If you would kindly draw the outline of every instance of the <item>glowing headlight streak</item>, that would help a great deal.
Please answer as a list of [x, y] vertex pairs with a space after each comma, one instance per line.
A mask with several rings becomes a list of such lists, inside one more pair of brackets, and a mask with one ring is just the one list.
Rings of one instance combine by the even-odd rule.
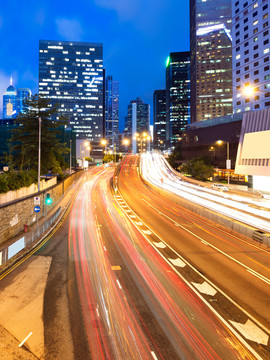
[[[148, 181], [164, 189], [174, 193], [184, 198], [221, 214], [265, 231], [270, 233], [270, 214], [267, 210], [262, 210], [249, 207], [246, 203], [255, 204], [261, 207], [261, 203], [239, 196], [232, 196], [230, 200], [228, 194], [223, 194], [219, 196], [215, 195], [215, 191], [210, 189], [203, 188], [192, 184], [187, 184], [179, 179], [170, 168], [165, 160], [161, 155], [155, 153], [153, 154], [141, 154], [141, 172], [143, 177]], [[270, 204], [264, 204], [267, 208]], [[240, 201], [246, 202], [242, 204]], [[242, 209], [245, 213], [241, 212]]]

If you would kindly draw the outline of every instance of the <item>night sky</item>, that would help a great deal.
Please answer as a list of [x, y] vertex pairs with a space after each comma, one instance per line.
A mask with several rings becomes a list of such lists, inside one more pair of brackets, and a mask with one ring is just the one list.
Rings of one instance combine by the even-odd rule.
[[38, 90], [38, 40], [63, 40], [97, 42], [103, 43], [104, 59], [104, 66], [108, 75], [112, 75], [115, 80], [119, 80], [120, 94], [120, 130], [122, 130], [129, 100], [139, 97], [151, 105], [151, 116], [153, 90], [165, 88], [165, 65], [168, 54], [175, 51], [189, 51], [189, 0], [60, 0], [30, 0], [26, 1], [16, 0], [0, 0], [0, 114], [2, 118], [2, 96], [9, 84], [10, 77], [12, 73], [14, 88], [28, 87], [36, 94]]

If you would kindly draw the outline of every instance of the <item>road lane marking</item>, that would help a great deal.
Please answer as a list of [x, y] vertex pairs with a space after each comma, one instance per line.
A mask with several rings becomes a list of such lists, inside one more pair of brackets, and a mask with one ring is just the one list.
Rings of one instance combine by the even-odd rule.
[[145, 235], [150, 235], [153, 233], [149, 230], [142, 230]]
[[153, 243], [156, 247], [164, 249], [166, 246], [163, 242], [158, 242], [160, 243], [154, 242]]
[[115, 271], [121, 270], [121, 266], [117, 265], [113, 266], [111, 266], [111, 268], [114, 272]]
[[200, 292], [207, 295], [214, 296], [217, 292], [216, 288], [215, 290], [210, 284], [208, 284], [205, 280], [202, 284], [198, 283], [191, 282], [191, 284], [197, 288]]
[[[163, 239], [153, 231], [152, 232], [157, 238], [161, 240], [159, 243], [155, 242], [151, 242], [147, 237], [145, 237], [149, 244], [153, 246], [159, 254], [171, 267], [175, 272], [187, 285], [201, 300], [220, 320], [249, 350], [256, 358], [258, 360], [263, 360], [255, 350], [250, 346], [239, 332], [237, 332], [233, 326], [231, 326], [230, 322], [224, 318], [212, 307], [211, 303], [204, 298], [196, 288], [189, 283], [185, 278], [172, 264], [158, 249], [158, 247], [163, 248], [167, 246], [171, 250], [178, 256], [184, 260], [185, 260], [187, 265], [191, 268], [205, 280], [215, 288], [220, 293], [226, 298], [243, 313], [250, 319], [252, 319], [255, 323], [259, 324], [260, 328], [263, 329], [269, 334], [269, 330], [244, 309], [225, 293], [214, 284], [202, 274], [179, 254], [172, 247], [166, 243], [166, 246]], [[137, 217], [145, 226], [147, 226], [139, 216]], [[144, 235], [142, 231], [137, 227], [138, 230]], [[197, 238], [199, 236], [194, 234]], [[150, 203], [149, 205], [154, 208]], [[134, 222], [132, 223], [136, 226]], [[148, 202], [144, 200], [144, 198], [143, 201]], [[191, 233], [191, 231], [187, 231]], [[182, 227], [181, 225], [178, 226]]]
[[208, 246], [208, 243], [206, 241], [202, 240], [201, 242], [205, 245]]
[[138, 222], [134, 221], [135, 224], [140, 226], [144, 224], [143, 223], [139, 221]]
[[122, 287], [118, 279], [116, 281], [120, 290], [122, 289]]
[[263, 276], [264, 275], [259, 274], [252, 270], [247, 270], [247, 271], [261, 280], [265, 282], [269, 285], [270, 285], [270, 280]]
[[118, 208], [115, 204], [114, 202], [113, 205], [117, 211], [120, 215], [121, 217], [125, 216], [123, 214]]
[[[258, 273], [257, 272], [241, 262], [231, 256], [210, 243], [206, 241], [202, 238], [183, 226], [183, 225], [178, 224], [178, 226], [182, 228], [184, 230], [200, 240], [200, 241], [206, 245], [210, 246], [218, 252], [222, 254], [233, 261], [239, 265], [243, 267], [248, 271], [252, 271], [253, 275], [255, 275], [261, 279], [264, 276]], [[170, 218], [170, 217], [163, 213], [164, 218], [165, 217], [174, 223], [176, 222]], [[156, 208], [145, 200], [142, 201], [145, 201], [150, 206], [157, 211], [158, 211]], [[264, 277], [266, 280], [266, 281], [270, 283], [270, 281], [268, 278]]]
[[18, 347], [22, 347], [23, 345], [28, 339], [32, 334], [32, 332], [31, 332], [27, 335], [29, 336], [25, 336], [27, 337], [18, 345]]
[[186, 263], [181, 260], [180, 258], [172, 259], [169, 258], [169, 261], [172, 262], [173, 265], [177, 266], [182, 268], [186, 266]]
[[239, 323], [229, 320], [236, 329], [247, 339], [256, 342], [260, 344], [266, 345], [268, 344], [269, 336], [252, 322], [248, 319], [246, 323], [244, 324]]
[[137, 217], [134, 215], [129, 215], [129, 217], [135, 219]]
[[156, 356], [154, 351], [151, 351], [151, 354], [154, 359], [154, 360], [158, 360], [157, 356]]

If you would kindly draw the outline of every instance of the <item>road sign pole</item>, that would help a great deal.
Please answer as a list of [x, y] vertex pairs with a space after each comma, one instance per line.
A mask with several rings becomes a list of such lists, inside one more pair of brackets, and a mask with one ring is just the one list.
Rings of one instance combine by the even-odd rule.
[[45, 191], [44, 205], [45, 207], [45, 227], [46, 229], [47, 221], [47, 206], [46, 201], [47, 195], [47, 191]]

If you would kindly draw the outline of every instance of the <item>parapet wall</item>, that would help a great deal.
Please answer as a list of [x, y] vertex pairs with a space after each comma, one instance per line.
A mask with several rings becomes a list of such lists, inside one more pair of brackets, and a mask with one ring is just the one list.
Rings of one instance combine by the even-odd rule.
[[[38, 193], [34, 193], [26, 197], [7, 203], [0, 205], [0, 245], [15, 236], [24, 231], [24, 225], [32, 225], [37, 219], [40, 219], [45, 216], [45, 201], [46, 193], [49, 193], [53, 203], [47, 207], [47, 212], [52, 211], [56, 207], [67, 191], [80, 176], [84, 172], [76, 172], [58, 184], [52, 186]], [[34, 196], [40, 196], [40, 206], [41, 210], [38, 214], [34, 212]]]
[[160, 188], [150, 183], [144, 179], [141, 174], [142, 181], [153, 191], [157, 193], [163, 197], [173, 202], [194, 213], [203, 218], [207, 218], [218, 226], [222, 227], [235, 235], [240, 234], [245, 237], [256, 241], [269, 247], [270, 247], [270, 234], [262, 232], [258, 229], [252, 227], [210, 210], [182, 198], [181, 197]]

